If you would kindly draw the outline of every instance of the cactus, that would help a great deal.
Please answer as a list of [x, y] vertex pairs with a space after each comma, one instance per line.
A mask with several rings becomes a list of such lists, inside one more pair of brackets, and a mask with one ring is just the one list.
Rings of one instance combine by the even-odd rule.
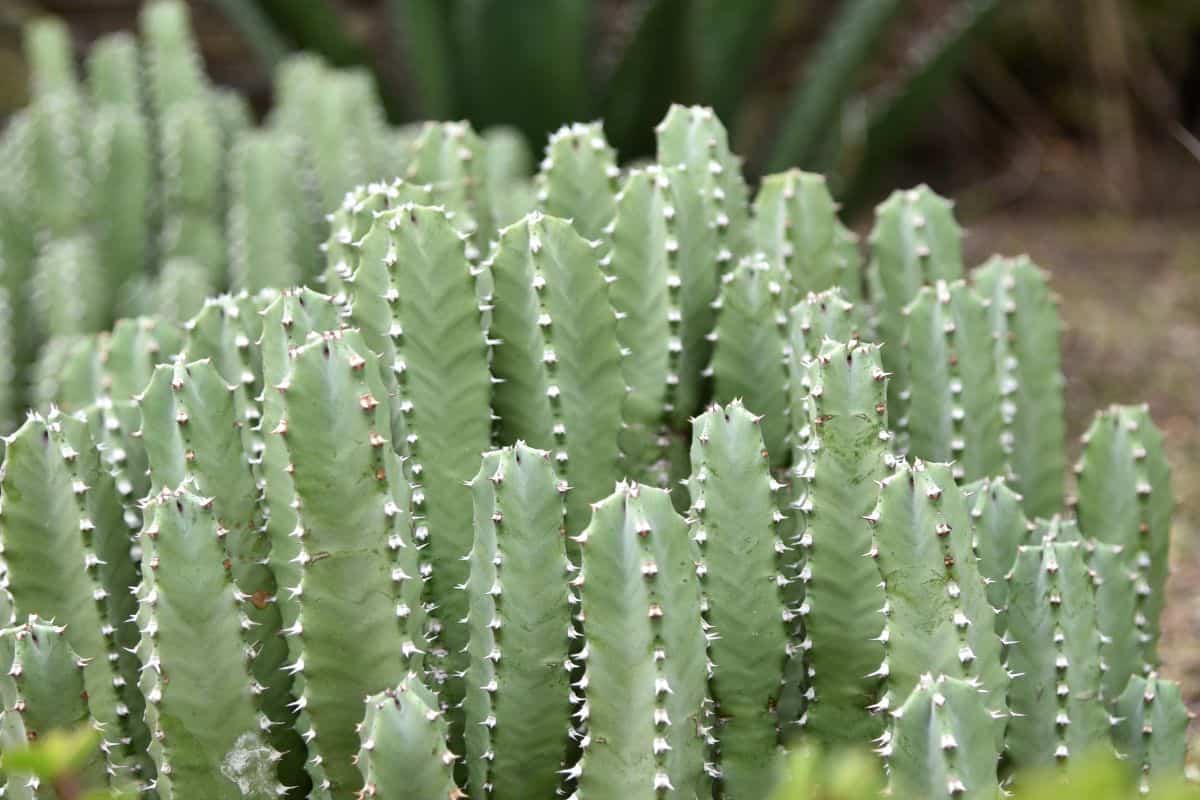
[[[83, 672], [86, 663], [73, 651], [65, 635], [65, 629], [31, 616], [24, 624], [0, 631], [0, 672], [12, 677], [19, 703], [4, 703], [5, 712], [10, 709], [19, 714], [27, 737], [33, 741], [50, 733], [90, 724], [88, 701]], [[99, 750], [78, 770], [82, 779], [94, 785], [104, 785], [107, 781], [103, 754]]]
[[872, 259], [868, 269], [868, 280], [876, 306], [876, 326], [878, 338], [883, 345], [883, 365], [893, 377], [889, 384], [888, 405], [893, 424], [902, 429], [907, 428], [907, 396], [911, 383], [902, 349], [905, 327], [904, 310], [915, 298], [920, 289], [939, 280], [953, 281], [962, 277], [962, 232], [954, 218], [950, 202], [934, 193], [925, 185], [914, 189], [895, 192], [876, 209], [876, 221], [869, 238], [872, 249]]
[[1026, 257], [1011, 259], [994, 257], [971, 273], [976, 288], [988, 303], [1001, 387], [1006, 441], [1015, 490], [1023, 496], [1026, 515], [1048, 517], [1059, 509], [1063, 503], [1064, 447], [1065, 432], [1063, 386], [1060, 345], [1061, 323], [1044, 274]]
[[414, 800], [459, 800], [466, 797], [453, 782], [452, 768], [456, 758], [446, 747], [447, 729], [435, 696], [411, 675], [397, 687], [366, 698], [366, 713], [360, 728], [361, 746], [357, 761], [364, 785], [362, 797], [405, 797]]
[[710, 338], [714, 341], [713, 362], [710, 369], [714, 377], [714, 395], [719, 402], [728, 402], [739, 399], [763, 416], [762, 437], [775, 467], [783, 466], [788, 460], [789, 405], [787, 395], [786, 316], [783, 298], [787, 277], [763, 259], [746, 258], [732, 271], [723, 275], [721, 293], [717, 301], [718, 315], [715, 329]]
[[790, 551], [773, 530], [782, 517], [773, 494], [784, 487], [771, 478], [760, 435], [761, 420], [736, 402], [725, 407], [713, 406], [695, 421], [691, 455], [692, 467], [690, 480], [692, 538], [700, 545], [699, 574], [704, 614], [710, 632], [708, 655], [713, 667], [709, 682], [716, 719], [713, 734], [716, 738], [724, 797], [732, 798], [759, 798], [769, 792], [780, 731], [777, 709], [785, 662], [790, 648], [787, 635], [794, 612], [783, 607], [781, 561]]
[[907, 426], [909, 452], [913, 457], [952, 462], [955, 480], [964, 482], [1001, 474], [1006, 461], [1002, 443], [1002, 423], [999, 387], [987, 311], [982, 301], [960, 280], [950, 284], [940, 280], [931, 287], [922, 288], [905, 311], [907, 326], [903, 345], [906, 364], [903, 370], [909, 379]]
[[799, 720], [807, 732], [826, 741], [862, 744], [882, 733], [881, 719], [867, 709], [880, 699], [882, 674], [876, 674], [885, 655], [885, 600], [877, 569], [867, 555], [873, 546], [868, 517], [876, 503], [878, 484], [889, 472], [887, 420], [885, 404], [886, 382], [877, 345], [828, 343], [820, 352], [811, 389], [810, 435], [792, 475], [803, 489], [794, 507], [805, 516], [798, 542], [802, 558], [795, 592], [789, 596], [797, 605], [803, 627], [797, 634], [801, 687], [810, 704]]
[[881, 636], [886, 652], [875, 673], [886, 680], [886, 691], [879, 705], [885, 710], [898, 708], [928, 669], [967, 681], [982, 691], [984, 705], [990, 715], [997, 751], [1004, 741], [1004, 729], [1009, 715], [1006, 700], [1010, 675], [1002, 664], [1001, 641], [995, 631], [995, 611], [988, 601], [972, 547], [972, 532], [966, 501], [948, 465], [917, 462], [899, 465], [893, 474], [884, 479], [877, 506], [868, 516], [875, 537], [871, 550], [884, 584], [887, 623]]
[[1129, 566], [1136, 570], [1138, 603], [1136, 618], [1144, 670], [1157, 666], [1158, 621], [1164, 604], [1171, 516], [1174, 508], [1169, 467], [1164, 456], [1162, 435], [1151, 421], [1147, 407], [1138, 407], [1115, 407], [1098, 415], [1084, 437], [1084, 451], [1076, 470], [1079, 477], [1078, 519], [1082, 532], [1100, 542], [1120, 546]]
[[1190, 715], [1182, 699], [1179, 685], [1151, 673], [1145, 677], [1136, 676], [1131, 679], [1124, 691], [1114, 702], [1113, 741], [1119, 755], [1133, 764], [1140, 772], [1141, 789], [1144, 794], [1153, 785], [1164, 779], [1169, 780], [1178, 775], [1183, 767], [1186, 749], [1185, 733]]
[[160, 797], [269, 798], [277, 794], [274, 762], [280, 757], [265, 741], [270, 721], [256, 713], [249, 661], [252, 652], [244, 648], [240, 631], [247, 623], [239, 606], [246, 600], [236, 589], [224, 567], [224, 532], [208, 500], [182, 488], [164, 489], [151, 500], [147, 522], [140, 535], [143, 564], [137, 620], [143, 634], [137, 652], [144, 666], [140, 686], [147, 701], [146, 719], [154, 735], [149, 749], [157, 766], [156, 788]]
[[671, 172], [652, 167], [630, 173], [615, 199], [615, 216], [610, 228], [609, 251], [602, 264], [613, 279], [609, 294], [617, 317], [617, 336], [624, 353], [622, 371], [627, 389], [622, 413], [626, 428], [620, 443], [635, 478], [656, 485], [666, 485], [667, 468], [661, 463], [666, 451], [662, 428], [664, 413], [673, 410], [672, 388], [678, 383], [681, 312], [677, 301], [681, 282], [677, 266], [676, 211], [670, 194]]
[[1013, 716], [1009, 722], [1007, 752], [1013, 764], [1021, 766], [1057, 759], [1061, 761], [1094, 748], [1107, 738], [1108, 714], [1101, 702], [1101, 638], [1097, 623], [1096, 602], [1082, 543], [1044, 540], [1042, 545], [1020, 546], [1008, 582], [1008, 604], [1006, 610], [1007, 670], [1020, 677], [1012, 680], [1008, 697]]
[[605, 281], [593, 249], [566, 221], [535, 212], [502, 231], [496, 249], [485, 265], [494, 281], [489, 335], [495, 343], [491, 369], [498, 380], [491, 400], [501, 443], [523, 440], [538, 448], [552, 451], [561, 476], [572, 488], [567, 497], [567, 526], [572, 535], [586, 526], [589, 504], [607, 495], [620, 474], [618, 444], [624, 395], [616, 321], [609, 307]]
[[1027, 520], [1021, 509], [1022, 498], [1011, 489], [1003, 478], [982, 479], [963, 488], [970, 505], [970, 514], [975, 530], [974, 549], [978, 557], [979, 571], [984, 580], [988, 601], [996, 611], [996, 633], [1003, 635], [1010, 588], [1006, 577], [1017, 557], [1018, 548], [1025, 544], [1035, 544], [1043, 538], [1034, 533], [1034, 525]]
[[577, 656], [584, 664], [585, 701], [576, 715], [584, 729], [582, 760], [568, 771], [569, 778], [578, 778], [577, 800], [608, 797], [653, 798], [667, 790], [691, 797], [710, 792], [706, 748], [712, 731], [705, 682], [706, 658], [700, 596], [686, 522], [676, 514], [667, 491], [623, 482], [613, 494], [596, 504], [591, 523], [579, 536], [583, 556], [581, 572], [574, 582], [579, 589], [585, 621], [585, 649]]
[[[0, 137], [0, 340], [0, 374], [13, 376], [16, 412], [32, 397], [44, 408], [7, 439], [0, 489], [0, 629], [34, 614], [53, 623], [83, 664], [32, 658], [25, 691], [46, 709], [47, 687], [82, 680], [51, 707], [55, 722], [88, 719], [102, 731], [113, 789], [135, 780], [159, 796], [428, 797], [770, 797], [778, 750], [797, 732], [822, 745], [880, 743], [897, 795], [991, 797], [1021, 762], [1073, 760], [1113, 720], [1112, 740], [1157, 783], [1178, 773], [1182, 718], [1170, 686], [1153, 676], [1172, 502], [1161, 438], [1142, 409], [1112, 409], [1098, 420], [1081, 457], [1077, 519], [1062, 514], [1059, 320], [1043, 276], [1027, 261], [992, 261], [961, 282], [961, 236], [945, 201], [920, 187], [881, 205], [865, 295], [857, 246], [819, 177], [793, 172], [768, 178], [753, 207], [720, 123], [706, 110], [674, 107], [660, 128], [658, 162], [619, 176], [598, 123], [558, 133], [536, 178], [514, 133], [451, 123], [389, 129], [364, 73], [337, 71], [302, 56], [279, 73], [280, 104], [260, 128], [237, 96], [212, 89], [200, 71], [182, 3], [148, 4], [142, 40], [107, 39], [89, 60], [86, 98], [59, 27], [32, 30], [36, 100]], [[6, 750], [47, 726], [38, 708], [23, 720], [12, 676], [0, 675], [0, 737]], [[4, 797], [40, 797], [49, 786], [6, 774]], [[271, 285], [312, 279], [329, 291]]]
[[139, 721], [131, 717], [130, 687], [117, 647], [128, 643], [127, 612], [134, 571], [130, 555], [128, 533], [119, 504], [113, 507], [116, 491], [109, 491], [88, 431], [86, 419], [53, 413], [48, 417], [32, 416], [8, 439], [0, 490], [3, 494], [0, 521], [12, 595], [19, 619], [34, 615], [66, 625], [68, 642], [81, 657], [89, 660], [83, 674], [92, 716], [101, 727], [114, 769], [129, 763], [124, 746], [132, 740], [143, 742]]
[[890, 794], [897, 797], [946, 798], [964, 798], [968, 800], [992, 800], [999, 795], [995, 766], [999, 756], [992, 739], [993, 722], [985, 693], [974, 682], [942, 675], [935, 679], [929, 673], [921, 676], [914, 690], [901, 707], [892, 712], [895, 721], [883, 749], [890, 767]]
[[601, 123], [565, 126], [550, 136], [538, 176], [538, 204], [549, 215], [569, 219], [580, 234], [590, 240], [602, 239], [605, 228], [613, 218], [615, 209], [614, 200], [620, 174], [615, 150], [606, 141]]
[[357, 333], [327, 332], [296, 349], [290, 357], [290, 369], [276, 389], [283, 394], [284, 413], [274, 432], [287, 445], [299, 522], [292, 535], [300, 540], [300, 584], [282, 587], [299, 602], [298, 619], [285, 632], [294, 645], [294, 660], [287, 671], [304, 677], [303, 688], [294, 707], [306, 711], [310, 726], [302, 732], [313, 760], [327, 771], [332, 798], [349, 797], [362, 786], [349, 758], [358, 750], [355, 728], [361, 716], [357, 705], [344, 702], [397, 685], [409, 669], [420, 666], [425, 637], [424, 570], [416, 548], [421, 535], [413, 531], [408, 479], [387, 438], [388, 416], [381, 402], [386, 397], [375, 358]]
[[862, 278], [856, 250], [856, 237], [838, 221], [836, 204], [829, 191], [824, 176], [793, 170], [783, 173], [765, 176], [754, 202], [753, 239], [755, 246], [762, 250], [772, 265], [790, 275], [790, 284], [800, 296], [839, 287], [846, 298], [852, 301], [860, 298]]
[[471, 796], [501, 798], [552, 797], [558, 785], [567, 750], [571, 708], [568, 670], [569, 637], [574, 636], [571, 619], [571, 593], [564, 582], [569, 568], [562, 539], [564, 487], [558, 482], [551, 454], [518, 442], [514, 447], [485, 454], [479, 473], [471, 481], [475, 520], [475, 539], [470, 556], [469, 596], [470, 660], [466, 676], [466, 760]]

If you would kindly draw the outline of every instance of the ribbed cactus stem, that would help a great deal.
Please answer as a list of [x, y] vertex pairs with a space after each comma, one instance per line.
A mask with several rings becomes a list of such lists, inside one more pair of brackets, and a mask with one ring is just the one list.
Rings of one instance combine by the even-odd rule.
[[436, 696], [422, 685], [418, 677], [410, 675], [396, 687], [367, 697], [365, 717], [359, 727], [360, 745], [357, 762], [363, 782], [362, 798], [410, 798], [414, 800], [461, 800], [467, 796], [454, 783], [453, 772], [456, 756], [447, 747], [448, 729]]
[[971, 481], [1003, 473], [1007, 456], [1002, 445], [1001, 395], [994, 348], [985, 305], [962, 281], [947, 282], [938, 280], [933, 286], [922, 288], [904, 312], [907, 324], [903, 346], [906, 363], [905, 371], [911, 381], [907, 419], [908, 452], [914, 457], [953, 463], [953, 473], [957, 481]]
[[[91, 725], [84, 674], [85, 660], [80, 658], [71, 647], [65, 635], [65, 628], [31, 616], [22, 624], [0, 632], [0, 673], [11, 677], [20, 701], [15, 704], [4, 703], [4, 710], [20, 714], [28, 740], [35, 741], [56, 731], [64, 732]], [[105, 758], [101, 750], [96, 749], [78, 769], [79, 778], [90, 785], [103, 786], [107, 783]]]
[[911, 385], [902, 347], [906, 325], [903, 311], [922, 288], [939, 280], [954, 281], [963, 275], [962, 232], [954, 217], [951, 203], [923, 185], [913, 189], [895, 192], [876, 208], [876, 221], [870, 235], [871, 255], [868, 277], [875, 303], [877, 336], [883, 347], [883, 366], [894, 375], [889, 385], [888, 408], [894, 426], [902, 431], [908, 425], [908, 391]]
[[978, 558], [979, 571], [984, 581], [988, 601], [996, 611], [996, 632], [1003, 635], [1005, 626], [1005, 610], [1009, 595], [1009, 585], [1006, 579], [1016, 559], [1018, 547], [1025, 544], [1035, 544], [1042, 538], [1034, 532], [1035, 526], [1025, 517], [1021, 507], [1022, 498], [1011, 489], [1003, 478], [981, 479], [962, 488], [969, 505], [974, 532], [973, 549]]
[[[101, 556], [120, 558], [108, 545], [130, 540], [118, 509], [115, 530], [110, 526], [111, 514], [93, 516], [92, 485], [104, 479], [93, 459], [95, 454], [80, 447], [80, 438], [87, 435], [86, 420], [53, 413], [48, 418], [32, 414], [16, 433], [6, 439], [6, 459], [0, 479], [0, 527], [11, 590], [19, 619], [34, 614], [67, 627], [68, 642], [80, 656], [89, 660], [84, 675], [92, 715], [103, 729], [113, 768], [128, 763], [123, 746], [137, 727], [121, 694], [124, 683], [119, 667], [112, 603], [125, 601], [113, 595], [114, 590], [129, 593], [129, 586], [105, 585]], [[115, 562], [111, 568], [118, 571], [123, 566]]]
[[703, 396], [704, 372], [711, 360], [712, 346], [708, 338], [715, 321], [714, 301], [719, 297], [720, 275], [736, 263], [748, 231], [747, 191], [738, 159], [730, 153], [725, 130], [709, 108], [673, 106], [657, 128], [659, 166], [670, 178], [668, 185], [675, 234], [666, 242], [678, 283], [672, 289], [680, 315], [677, 329], [680, 342], [668, 405], [668, 417], [675, 427], [682, 427], [698, 409]]
[[703, 598], [704, 617], [709, 630], [708, 655], [714, 666], [709, 681], [716, 717], [715, 729], [724, 798], [761, 798], [770, 793], [781, 728], [777, 712], [784, 667], [790, 648], [788, 635], [795, 612], [784, 607], [782, 563], [791, 551], [779, 538], [776, 527], [782, 520], [775, 494], [784, 487], [772, 479], [760, 432], [762, 421], [736, 402], [725, 407], [713, 406], [693, 423], [690, 523], [701, 556], [697, 567]]
[[809, 293], [840, 288], [847, 298], [856, 299], [861, 296], [860, 258], [857, 253], [856, 236], [842, 225], [837, 216], [838, 207], [830, 193], [824, 176], [795, 170], [764, 177], [753, 204], [753, 240], [755, 247], [762, 251], [773, 266], [787, 273], [793, 300], [802, 298]]
[[1024, 766], [1081, 756], [1107, 739], [1108, 715], [1101, 701], [1101, 639], [1097, 623], [1096, 602], [1083, 545], [1079, 542], [1045, 541], [1040, 545], [1020, 547], [1008, 579], [1009, 591], [1006, 612], [1006, 668], [1015, 676], [1008, 693], [1013, 716], [1008, 725], [1006, 750], [1014, 765]]
[[296, 559], [302, 571], [299, 585], [281, 587], [299, 602], [297, 621], [283, 632], [292, 640], [293, 661], [287, 671], [304, 677], [296, 708], [306, 712], [309, 725], [300, 733], [310, 745], [311, 761], [326, 773], [329, 785], [322, 787], [316, 774], [313, 781], [337, 800], [350, 797], [361, 788], [361, 777], [350, 761], [358, 746], [355, 728], [360, 719], [359, 707], [345, 700], [382, 691], [420, 665], [425, 646], [424, 584], [428, 565], [423, 563], [417, 547], [424, 537], [414, 533], [409, 482], [388, 438], [387, 402], [377, 360], [355, 331], [320, 334], [290, 353], [290, 370], [273, 390], [282, 393], [284, 413], [272, 434], [283, 439], [289, 455], [298, 519], [293, 535], [302, 545]]
[[892, 712], [893, 724], [882, 750], [889, 764], [891, 795], [896, 797], [944, 798], [958, 800], [994, 800], [999, 794], [996, 769], [999, 756], [993, 735], [994, 725], [985, 693], [975, 682], [942, 675], [936, 678], [924, 673], [902, 706]]
[[674, 510], [667, 491], [623, 482], [611, 496], [595, 504], [592, 522], [579, 537], [583, 555], [582, 570], [573, 582], [580, 592], [584, 619], [585, 647], [578, 657], [584, 665], [584, 703], [575, 716], [584, 732], [582, 762], [568, 769], [567, 778], [578, 778], [577, 800], [600, 800], [612, 797], [650, 800], [672, 791], [688, 797], [707, 795], [710, 791], [706, 763], [711, 727], [706, 688], [706, 654], [700, 595], [687, 524]]
[[1083, 533], [1100, 542], [1121, 546], [1128, 565], [1136, 571], [1137, 608], [1135, 618], [1144, 670], [1151, 670], [1158, 664], [1157, 648], [1168, 568], [1170, 526], [1175, 502], [1172, 494], [1171, 475], [1163, 447], [1163, 436], [1150, 417], [1148, 408], [1115, 406], [1098, 415], [1084, 437], [1084, 449], [1076, 470], [1078, 477], [1078, 520]]
[[600, 262], [612, 280], [610, 297], [617, 316], [617, 336], [623, 352], [622, 369], [627, 390], [622, 413], [626, 428], [621, 438], [621, 448], [627, 460], [627, 474], [656, 485], [666, 485], [669, 468], [663, 463], [667, 446], [663, 439], [664, 411], [669, 411], [674, 385], [678, 383], [679, 357], [683, 345], [679, 337], [682, 316], [677, 299], [681, 282], [676, 262], [678, 250], [677, 214], [670, 192], [671, 174], [656, 167], [630, 172], [615, 199], [615, 218], [607, 230], [609, 251]]
[[467, 122], [463, 122], [426, 123], [421, 133], [412, 145], [408, 165], [403, 175], [405, 180], [417, 185], [435, 184], [444, 192], [443, 200], [448, 208], [464, 219], [456, 219], [462, 230], [471, 232], [474, 246], [471, 254], [472, 260], [496, 236], [497, 228], [486, 190], [487, 168], [483, 141]]
[[930, 669], [967, 681], [984, 692], [983, 701], [990, 714], [996, 750], [1002, 745], [1009, 713], [1006, 704], [1009, 676], [1002, 663], [1001, 640], [995, 631], [995, 609], [990, 605], [972, 546], [972, 529], [966, 500], [954, 481], [950, 465], [918, 462], [902, 464], [882, 482], [878, 505], [868, 516], [875, 537], [870, 552], [876, 563], [884, 585], [887, 624], [881, 637], [887, 651], [874, 673], [887, 680], [887, 690], [879, 707], [884, 710], [896, 709]]
[[497, 798], [550, 797], [560, 785], [571, 727], [571, 694], [567, 669], [572, 631], [571, 594], [566, 582], [569, 565], [563, 543], [563, 487], [556, 475], [552, 454], [518, 442], [515, 446], [485, 454], [479, 473], [469, 482], [474, 500], [475, 537], [470, 556], [469, 598], [470, 660], [466, 676], [466, 762], [472, 796]]
[[1062, 507], [1065, 464], [1064, 378], [1062, 373], [1061, 326], [1055, 296], [1050, 292], [1047, 275], [1026, 257], [1011, 259], [994, 257], [971, 273], [976, 290], [988, 303], [1002, 395], [1006, 446], [1015, 489], [1023, 496], [1027, 515], [1049, 517]]
[[1160, 782], [1167, 784], [1178, 780], [1183, 773], [1187, 746], [1186, 733], [1190, 716], [1177, 683], [1160, 678], [1153, 672], [1145, 676], [1134, 676], [1113, 705], [1113, 742], [1118, 754], [1140, 771], [1140, 788], [1143, 794]]
[[799, 453], [792, 477], [798, 495], [793, 508], [803, 515], [803, 524], [794, 544], [800, 547], [795, 583], [788, 587], [787, 598], [800, 615], [799, 642], [788, 690], [802, 699], [790, 703], [803, 730], [826, 741], [864, 744], [882, 733], [882, 720], [867, 709], [880, 699], [883, 675], [877, 671], [885, 653], [885, 599], [876, 567], [866, 555], [872, 548], [871, 513], [876, 503], [878, 484], [888, 473], [891, 461], [885, 402], [886, 382], [877, 345], [828, 342], [814, 363], [807, 420], [811, 433]]
[[1143, 666], [1141, 633], [1133, 622], [1138, 615], [1139, 599], [1137, 588], [1141, 580], [1123, 546], [1089, 540], [1085, 544], [1096, 599], [1098, 632], [1101, 638], [1100, 654], [1102, 673], [1101, 696], [1109, 704], [1121, 694], [1132, 677], [1141, 674]]
[[539, 207], [548, 215], [569, 219], [582, 236], [591, 240], [602, 238], [604, 229], [612, 220], [615, 212], [614, 196], [617, 191], [620, 174], [615, 150], [607, 143], [601, 122], [565, 126], [554, 132], [549, 138], [537, 178]]
[[182, 489], [164, 489], [149, 501], [146, 524], [140, 535], [143, 565], [137, 620], [143, 634], [137, 652], [144, 666], [140, 684], [147, 701], [146, 720], [153, 734], [149, 750], [157, 765], [157, 780], [152, 786], [164, 800], [204, 796], [225, 800], [275, 797], [279, 788], [275, 764], [281, 754], [268, 746], [266, 733], [272, 722], [256, 711], [254, 696], [259, 689], [249, 673], [253, 651], [244, 647], [240, 630], [250, 624], [243, 607], [248, 600], [237, 590], [224, 566], [226, 530], [219, 525], [210, 501]]
[[363, 261], [354, 277], [351, 319], [375, 331], [384, 332], [382, 348], [364, 335], [364, 339], [383, 354], [382, 366], [394, 375], [395, 390], [390, 389], [394, 446], [408, 458], [407, 469], [413, 481], [414, 514], [423, 519], [418, 531], [420, 540], [428, 539], [433, 570], [431, 579], [440, 637], [435, 646], [440, 693], [451, 708], [452, 747], [460, 749], [462, 677], [467, 661], [467, 595], [461, 588], [468, 576], [466, 557], [472, 541], [471, 508], [461, 494], [462, 483], [472, 476], [481, 453], [490, 449], [492, 377], [489, 370], [489, 350], [478, 293], [488, 271], [470, 265], [465, 252], [467, 241], [443, 209], [405, 204], [380, 216], [363, 243]]
[[282, 628], [275, 576], [269, 566], [270, 540], [267, 533], [258, 476], [253, 465], [259, 462], [250, 449], [252, 439], [245, 413], [246, 399], [241, 385], [227, 383], [211, 360], [159, 366], [138, 401], [143, 415], [142, 438], [146, 443], [153, 491], [187, 484], [189, 489], [209, 499], [213, 516], [224, 532], [222, 539], [232, 581], [246, 602], [244, 613], [249, 622], [243, 631], [246, 646], [253, 655], [250, 672], [258, 687], [256, 703], [272, 724], [270, 742], [280, 753], [297, 749], [302, 745], [291, 727], [291, 677], [283, 668], [288, 659], [288, 645], [280, 634]]
[[621, 406], [625, 396], [616, 320], [608, 302], [607, 286], [594, 247], [575, 232], [567, 221], [534, 212], [501, 232], [499, 243], [485, 266], [492, 272], [494, 286], [489, 337], [495, 342], [491, 369], [499, 381], [494, 390], [493, 408], [500, 440], [507, 444], [520, 440], [551, 452], [560, 475], [572, 488], [567, 497], [568, 531], [576, 535], [588, 522], [589, 504], [607, 495], [620, 474], [618, 439], [621, 429]]
[[710, 371], [714, 379], [714, 395], [718, 402], [743, 401], [747, 408], [763, 417], [761, 434], [772, 465], [778, 467], [785, 465], [790, 457], [787, 446], [790, 414], [787, 393], [787, 319], [784, 302], [784, 290], [788, 276], [764, 259], [751, 257], [744, 260], [733, 270], [723, 276], [721, 292], [715, 305], [718, 313], [715, 330], [710, 336], [713, 342], [713, 360]]

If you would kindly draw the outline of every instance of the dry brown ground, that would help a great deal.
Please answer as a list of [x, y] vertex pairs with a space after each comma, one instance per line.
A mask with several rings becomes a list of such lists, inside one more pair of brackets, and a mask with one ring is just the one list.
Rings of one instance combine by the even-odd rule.
[[1178, 503], [1172, 551], [1173, 564], [1162, 644], [1163, 673], [1181, 682], [1193, 712], [1200, 713], [1200, 215], [1174, 219], [1066, 218], [1025, 213], [985, 217], [968, 224], [968, 250], [974, 264], [991, 252], [1028, 253], [1052, 274], [1052, 285], [1061, 296], [1065, 323], [1064, 356], [1071, 441], [1077, 453], [1077, 439], [1095, 411], [1111, 403], [1148, 402], [1154, 419], [1164, 429]]

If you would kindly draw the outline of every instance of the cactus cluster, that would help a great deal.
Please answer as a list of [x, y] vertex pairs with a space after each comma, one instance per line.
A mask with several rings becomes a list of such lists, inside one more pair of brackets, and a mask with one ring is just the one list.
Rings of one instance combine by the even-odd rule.
[[[369, 111], [361, 83], [302, 60], [287, 69], [273, 131], [293, 133], [294, 152], [248, 130], [235, 150], [228, 224], [216, 213], [222, 149], [203, 137], [219, 116], [196, 113], [196, 64], [179, 60], [177, 6], [148, 10], [148, 93], [166, 135], [161, 250], [217, 288], [232, 275], [241, 291], [209, 298], [181, 322], [166, 316], [121, 319], [110, 331], [49, 340], [38, 369], [38, 409], [8, 438], [0, 482], [0, 740], [8, 743], [88, 719], [103, 735], [95, 779], [165, 798], [545, 798], [768, 797], [780, 751], [796, 740], [877, 747], [895, 797], [997, 798], [1015, 771], [1111, 747], [1139, 770], [1144, 788], [1182, 772], [1186, 715], [1177, 687], [1155, 673], [1172, 501], [1161, 436], [1142, 407], [1103, 411], [1085, 438], [1074, 499], [1065, 502], [1062, 383], [1056, 306], [1043, 273], [1027, 259], [995, 259], [967, 274], [951, 205], [925, 187], [896, 193], [878, 208], [867, 261], [820, 177], [795, 171], [767, 178], [753, 200], [719, 121], [708, 109], [675, 107], [658, 128], [658, 161], [622, 170], [599, 124], [569, 126], [551, 138], [538, 174], [526, 180], [509, 141], [450, 122], [392, 136]], [[292, 181], [294, 157], [311, 164], [322, 202], [337, 201], [325, 234], [284, 207], [307, 197]], [[0, 775], [4, 797], [47, 797], [34, 780]], [[370, 171], [394, 176], [344, 193], [339, 180]], [[34, 104], [58, 125], [48, 90]], [[70, 236], [37, 244], [76, 248]]]

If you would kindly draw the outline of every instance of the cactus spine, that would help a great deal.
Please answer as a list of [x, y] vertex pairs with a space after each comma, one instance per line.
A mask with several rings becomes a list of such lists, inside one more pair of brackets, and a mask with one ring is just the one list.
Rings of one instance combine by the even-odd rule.
[[615, 151], [606, 141], [601, 123], [566, 125], [550, 136], [538, 177], [538, 202], [546, 214], [571, 220], [576, 230], [585, 238], [591, 240], [601, 239], [605, 228], [613, 218], [615, 209], [613, 197], [617, 191], [620, 173]]

